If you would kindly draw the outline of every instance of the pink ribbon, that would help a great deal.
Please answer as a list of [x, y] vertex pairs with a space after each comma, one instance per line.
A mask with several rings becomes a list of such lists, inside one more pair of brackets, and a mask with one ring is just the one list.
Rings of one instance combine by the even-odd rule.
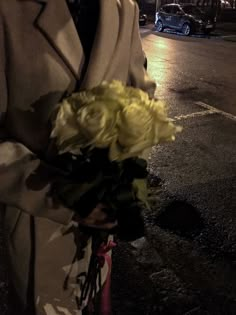
[[104, 265], [106, 261], [108, 265], [108, 270], [107, 277], [102, 290], [101, 295], [101, 302], [100, 311], [101, 315], [111, 315], [111, 298], [110, 294], [111, 280], [111, 275], [112, 261], [111, 257], [108, 253], [110, 250], [116, 246], [116, 242], [110, 241], [106, 244], [102, 244], [99, 248], [97, 252], [97, 257], [99, 258], [99, 262], [101, 269]]

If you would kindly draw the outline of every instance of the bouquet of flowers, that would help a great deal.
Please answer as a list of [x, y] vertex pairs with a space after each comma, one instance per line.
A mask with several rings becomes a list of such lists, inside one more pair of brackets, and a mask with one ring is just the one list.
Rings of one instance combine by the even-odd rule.
[[119, 81], [113, 81], [109, 83], [105, 82], [90, 90], [78, 92], [63, 100], [53, 122], [53, 129], [51, 137], [55, 138], [56, 144], [60, 154], [61, 164], [67, 172], [71, 183], [66, 185], [59, 193], [66, 205], [78, 212], [81, 217], [86, 217], [99, 201], [107, 205], [107, 215], [112, 220], [118, 220], [118, 233], [125, 238], [134, 239], [142, 235], [142, 226], [140, 214], [142, 206], [148, 207], [146, 183], [147, 177], [147, 162], [144, 156], [148, 154], [152, 146], [167, 141], [174, 141], [176, 132], [180, 131], [180, 127], [174, 125], [168, 117], [163, 103], [149, 98], [148, 94], [139, 89], [125, 86]]
[[[161, 143], [175, 140], [175, 135], [181, 128], [175, 125], [167, 116], [165, 105], [161, 102], [149, 98], [148, 94], [139, 89], [125, 86], [119, 81], [103, 82], [103, 83], [89, 90], [78, 92], [63, 100], [58, 109], [53, 121], [53, 128], [51, 137], [55, 139], [59, 154], [57, 158], [57, 164], [65, 170], [68, 177], [68, 184], [58, 191], [60, 197], [67, 206], [75, 211], [82, 218], [88, 216], [98, 203], [106, 204], [106, 212], [109, 220], [119, 222], [115, 231], [121, 239], [132, 240], [144, 235], [144, 227], [141, 213], [142, 207], [148, 207], [147, 196], [147, 162], [146, 158], [152, 146]], [[86, 282], [88, 288], [92, 283], [96, 291], [96, 276], [93, 271], [98, 269], [97, 253], [102, 242], [107, 240], [108, 232], [103, 233], [95, 229], [90, 234], [95, 235], [93, 245], [93, 253], [89, 269], [91, 271]]]

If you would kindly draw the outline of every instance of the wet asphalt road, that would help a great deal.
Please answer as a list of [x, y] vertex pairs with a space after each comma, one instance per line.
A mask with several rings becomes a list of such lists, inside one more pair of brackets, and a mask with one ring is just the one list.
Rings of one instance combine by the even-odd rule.
[[235, 94], [236, 80], [236, 42], [227, 42], [216, 36], [197, 38], [165, 33], [160, 33], [154, 32], [150, 34], [148, 29], [142, 29], [142, 33], [144, 48], [148, 58], [149, 72], [158, 83], [157, 96], [160, 98], [168, 99], [168, 103], [179, 109], [180, 104], [188, 102], [201, 101], [214, 107], [236, 115], [236, 98]]
[[120, 242], [114, 254], [113, 283], [113, 297], [114, 315], [236, 315], [236, 116], [236, 97], [235, 93], [236, 75], [236, 43], [226, 42], [220, 38], [187, 38], [170, 34], [156, 34], [144, 29], [142, 33], [143, 47], [147, 55], [149, 72], [158, 84], [156, 96], [165, 100], [169, 107], [169, 114], [179, 124], [183, 126], [183, 132], [179, 134], [175, 142], [153, 148], [149, 163], [150, 200], [153, 208], [144, 214], [146, 225], [147, 237], [130, 244]]

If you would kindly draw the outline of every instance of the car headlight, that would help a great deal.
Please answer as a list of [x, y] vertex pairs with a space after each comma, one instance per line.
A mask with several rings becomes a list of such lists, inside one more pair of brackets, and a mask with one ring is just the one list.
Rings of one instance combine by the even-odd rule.
[[200, 24], [201, 24], [205, 23], [201, 20], [198, 20], [196, 21]]

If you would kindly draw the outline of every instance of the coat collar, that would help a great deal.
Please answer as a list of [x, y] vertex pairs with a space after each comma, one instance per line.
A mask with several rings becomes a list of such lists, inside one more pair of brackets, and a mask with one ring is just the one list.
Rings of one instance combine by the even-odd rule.
[[[79, 79], [85, 59], [83, 49], [76, 29], [65, 0], [18, 0], [21, 1], [32, 1], [40, 4], [43, 7], [38, 15], [35, 19], [35, 25], [47, 39], [71, 70], [78, 80]], [[119, 14], [117, 0], [100, 0], [100, 15], [96, 34], [87, 70], [81, 87], [88, 88], [99, 84], [104, 78], [114, 51], [117, 40], [119, 27], [118, 20]]]
[[74, 23], [67, 6], [65, 0], [38, 0], [36, 1], [42, 4], [42, 9], [37, 17], [35, 21], [35, 25], [43, 34], [69, 67], [76, 77], [78, 79], [82, 70], [83, 65], [84, 61], [84, 54], [83, 49], [76, 30]]

